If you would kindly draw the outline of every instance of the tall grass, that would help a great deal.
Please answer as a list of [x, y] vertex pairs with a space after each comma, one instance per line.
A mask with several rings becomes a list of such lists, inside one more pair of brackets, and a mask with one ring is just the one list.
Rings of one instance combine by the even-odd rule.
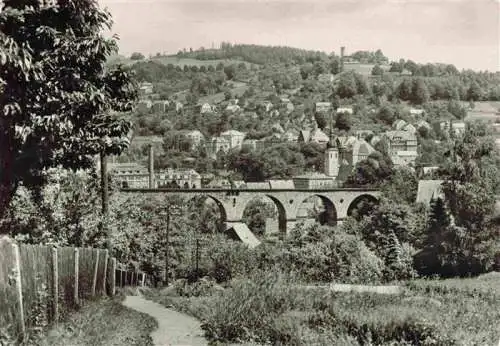
[[228, 288], [211, 295], [187, 298], [168, 296], [157, 292], [154, 299], [194, 315], [201, 320], [207, 337], [213, 341], [226, 342], [255, 342], [263, 344], [290, 345], [495, 345], [500, 338], [498, 323], [500, 319], [500, 301], [499, 297], [500, 277], [434, 281], [418, 280], [408, 283], [401, 294], [383, 295], [373, 293], [333, 292], [324, 287], [313, 289], [302, 288], [297, 285], [293, 276], [267, 272], [244, 279], [233, 280]]

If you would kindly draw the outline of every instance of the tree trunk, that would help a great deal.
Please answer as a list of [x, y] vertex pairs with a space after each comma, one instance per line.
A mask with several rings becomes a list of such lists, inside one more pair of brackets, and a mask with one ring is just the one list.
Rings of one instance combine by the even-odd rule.
[[[6, 182], [3, 178], [0, 184], [0, 220], [4, 218], [7, 210], [14, 195], [16, 190], [16, 186], [12, 183]], [[0, 234], [7, 234], [11, 231], [9, 229], [5, 229], [2, 227], [0, 227]]]

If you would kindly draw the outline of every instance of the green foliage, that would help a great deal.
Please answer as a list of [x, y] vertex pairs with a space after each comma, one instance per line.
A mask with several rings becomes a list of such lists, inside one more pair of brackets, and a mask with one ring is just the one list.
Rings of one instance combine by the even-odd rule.
[[448, 159], [444, 162], [440, 173], [445, 180], [443, 187], [445, 198], [445, 205], [438, 200], [433, 206], [429, 221], [427, 240], [423, 249], [417, 258], [422, 271], [428, 274], [432, 272], [446, 276], [461, 275], [475, 275], [491, 270], [494, 263], [495, 254], [498, 250], [498, 234], [499, 230], [492, 217], [495, 203], [495, 194], [498, 190], [500, 182], [499, 166], [500, 160], [485, 125], [469, 124], [464, 134], [452, 139], [447, 155]]
[[354, 187], [361, 186], [377, 186], [383, 183], [390, 178], [393, 172], [393, 166], [389, 157], [379, 152], [374, 152], [368, 156], [368, 158], [357, 163], [354, 170], [346, 180], [345, 185]]
[[260, 236], [264, 235], [266, 228], [266, 219], [269, 218], [277, 217], [277, 213], [275, 205], [269, 201], [267, 203], [263, 200], [253, 200], [247, 205], [243, 214], [242, 220], [249, 228], [255, 235]]
[[0, 14], [0, 62], [3, 72], [0, 78], [0, 107], [3, 113], [0, 144], [3, 149], [0, 156], [0, 215], [2, 217], [20, 182], [27, 186], [40, 186], [41, 173], [44, 168], [60, 165], [66, 168], [90, 167], [92, 163], [91, 155], [103, 152], [119, 154], [128, 144], [126, 136], [132, 125], [123, 119], [112, 111], [128, 111], [132, 109], [137, 94], [128, 71], [119, 66], [108, 70], [104, 68], [107, 57], [117, 50], [116, 39], [105, 39], [101, 32], [112, 24], [109, 12], [100, 10], [96, 1], [90, 0], [74, 3], [61, 2], [56, 6], [41, 7], [40, 3], [34, 2], [31, 7], [22, 2], [8, 0], [3, 2]]
[[142, 53], [138, 52], [133, 52], [130, 57], [131, 60], [144, 60], [145, 58], [145, 57]]
[[104, 235], [99, 228], [104, 220], [100, 214], [100, 204], [99, 185], [95, 172], [89, 171], [72, 172], [60, 169], [52, 169], [43, 173], [47, 183], [41, 190], [31, 192], [23, 187], [18, 189], [1, 223], [2, 231], [10, 233], [17, 241], [34, 244], [56, 244], [60, 246], [101, 246], [104, 241]]
[[384, 71], [380, 66], [380, 64], [379, 66], [378, 64], [374, 66], [371, 72], [371, 75], [375, 76], [379, 76], [383, 75]]
[[352, 126], [352, 122], [351, 117], [350, 115], [346, 113], [341, 112], [336, 114], [335, 123], [335, 128], [340, 129], [338, 130], [349, 132]]

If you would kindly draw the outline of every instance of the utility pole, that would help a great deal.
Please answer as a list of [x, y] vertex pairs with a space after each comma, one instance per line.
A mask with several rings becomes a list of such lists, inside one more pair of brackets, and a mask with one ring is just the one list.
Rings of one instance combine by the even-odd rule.
[[169, 251], [170, 221], [170, 207], [169, 205], [167, 212], [166, 236], [165, 259], [165, 286], [169, 287], [169, 268], [170, 270], [169, 261]]
[[108, 183], [107, 168], [107, 158], [103, 150], [100, 154], [100, 164], [101, 182], [101, 186], [102, 208], [102, 215], [106, 215], [108, 211], [109, 199]]
[[199, 239], [197, 235], [196, 242], [196, 252], [195, 257], [196, 255], [195, 261], [196, 279], [197, 282], [199, 278]]

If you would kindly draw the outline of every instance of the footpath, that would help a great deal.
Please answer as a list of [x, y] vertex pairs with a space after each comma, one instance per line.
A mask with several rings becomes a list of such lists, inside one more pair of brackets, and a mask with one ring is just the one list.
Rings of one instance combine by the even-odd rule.
[[203, 332], [200, 326], [200, 322], [192, 317], [182, 313], [166, 308], [159, 304], [148, 300], [140, 296], [127, 296], [123, 303], [124, 306], [149, 315], [156, 319], [158, 323], [158, 327], [151, 335], [155, 346], [203, 346], [208, 345], [207, 341], [203, 336]]

